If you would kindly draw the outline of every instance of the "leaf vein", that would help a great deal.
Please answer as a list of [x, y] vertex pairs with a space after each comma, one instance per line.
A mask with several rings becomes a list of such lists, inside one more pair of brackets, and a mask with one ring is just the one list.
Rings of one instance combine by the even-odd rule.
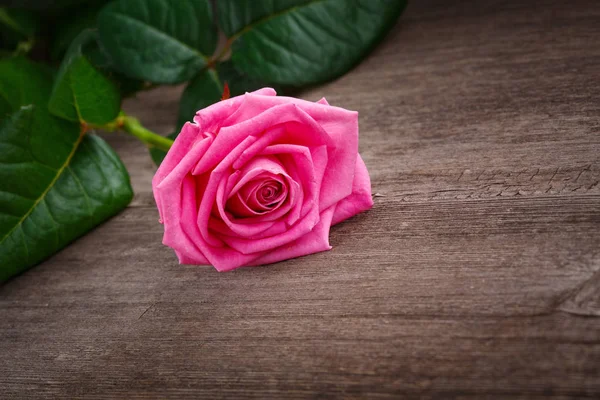
[[284, 52], [293, 55], [310, 65], [313, 65], [319, 61], [316, 60], [312, 60], [299, 52], [295, 52], [290, 49], [285, 47], [284, 45], [269, 37], [265, 32], [261, 32], [260, 30], [256, 30], [254, 33], [264, 38], [266, 43], [269, 43], [272, 48], [278, 48], [284, 50]]
[[154, 32], [156, 34], [170, 41], [174, 42], [200, 56], [206, 61], [208, 61], [208, 57], [202, 53], [197, 49], [184, 42], [183, 42], [172, 36], [170, 36], [166, 33], [158, 29], [151, 25], [145, 23], [137, 19], [122, 13], [114, 12], [114, 15], [118, 18], [124, 19], [134, 24], [143, 26]]
[[90, 156], [90, 158], [93, 162], [98, 168], [99, 172], [110, 191], [110, 199], [111, 205], [116, 197], [113, 190], [112, 186], [108, 180], [101, 166], [101, 164], [97, 159], [95, 154], [93, 150], [94, 149], [90, 150], [86, 142], [83, 142], [82, 145], [89, 152]]
[[88, 210], [88, 213], [90, 216], [93, 215], [93, 208], [91, 204], [91, 200], [89, 195], [85, 189], [79, 178], [75, 172], [71, 167], [72, 166], [67, 166], [67, 170], [71, 173], [74, 179], [80, 188], [85, 198]]
[[286, 14], [298, 9], [311, 6], [318, 3], [324, 2], [329, 0], [314, 0], [307, 3], [300, 5], [293, 6], [275, 13], [266, 16], [260, 19], [249, 24], [238, 31], [231, 36], [230, 40], [234, 41], [248, 31], [259, 25]]
[[74, 144], [72, 149], [70, 153], [65, 160], [65, 161], [52, 180], [29, 209], [15, 225], [12, 229], [5, 234], [0, 241], [1, 245], [13, 232], [17, 227], [21, 227], [24, 221], [30, 216], [33, 211], [37, 206], [45, 197], [51, 189], [52, 189], [66, 167], [70, 162], [78, 147], [81, 142], [84, 135], [80, 134], [79, 138], [77, 140]]
[[21, 237], [22, 239], [25, 252], [25, 257], [27, 263], [29, 260], [29, 251], [25, 234], [25, 233], [21, 226]]

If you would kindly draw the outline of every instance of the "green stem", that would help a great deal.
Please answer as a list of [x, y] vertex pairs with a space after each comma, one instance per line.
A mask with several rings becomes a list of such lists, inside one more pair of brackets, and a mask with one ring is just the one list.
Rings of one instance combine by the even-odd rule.
[[164, 151], [168, 151], [171, 147], [173, 143], [173, 140], [167, 138], [159, 135], [149, 130], [142, 126], [138, 119], [124, 115], [122, 121], [121, 129], [137, 138], [146, 144]]
[[154, 147], [167, 152], [171, 147], [173, 143], [173, 140], [162, 136], [143, 127], [138, 119], [134, 117], [128, 116], [122, 110], [118, 117], [114, 120], [106, 124], [100, 125], [82, 123], [84, 131], [91, 129], [98, 129], [110, 132], [121, 130], [136, 137], [150, 147]]
[[230, 51], [233, 41], [232, 39], [228, 39], [224, 46], [221, 50], [216, 57], [213, 58], [208, 64], [208, 65], [215, 64], [219, 62], [222, 62], [226, 54]]

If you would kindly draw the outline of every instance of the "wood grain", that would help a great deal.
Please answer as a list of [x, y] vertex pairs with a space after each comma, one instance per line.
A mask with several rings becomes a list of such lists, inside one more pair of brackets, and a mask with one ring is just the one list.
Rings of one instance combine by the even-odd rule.
[[[396, 28], [362, 64], [341, 79], [300, 94], [311, 101], [326, 95], [329, 103], [360, 111], [361, 153], [371, 173], [375, 208], [331, 229], [332, 251], [266, 266], [219, 274], [210, 267], [179, 266], [171, 250], [160, 245], [162, 233], [149, 186], [154, 170], [145, 150], [132, 138], [117, 134], [105, 135], [129, 166], [136, 195], [130, 208], [39, 266], [0, 287], [0, 397], [10, 399], [65, 398], [261, 398], [600, 398], [600, 61], [600, 9], [594, 1], [462, 1], [426, 0], [412, 2]], [[167, 134], [173, 127], [181, 87], [164, 87], [127, 102], [126, 108], [154, 130]]]

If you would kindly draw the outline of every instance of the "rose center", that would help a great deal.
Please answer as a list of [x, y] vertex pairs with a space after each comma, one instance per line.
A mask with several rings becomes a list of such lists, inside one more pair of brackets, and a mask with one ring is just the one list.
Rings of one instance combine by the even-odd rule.
[[261, 215], [277, 210], [285, 203], [288, 196], [288, 188], [286, 178], [282, 175], [271, 174], [267, 176], [263, 175], [255, 178], [244, 184], [227, 202], [226, 209], [234, 215], [239, 218], [249, 217]]
[[257, 195], [257, 199], [260, 204], [266, 207], [272, 207], [277, 204], [277, 200], [280, 195], [282, 191], [282, 183], [275, 181], [268, 181], [263, 183], [259, 189]]

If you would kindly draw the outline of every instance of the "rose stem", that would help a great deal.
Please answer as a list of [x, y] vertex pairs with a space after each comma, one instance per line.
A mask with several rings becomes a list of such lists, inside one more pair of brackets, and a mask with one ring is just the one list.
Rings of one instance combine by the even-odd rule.
[[136, 137], [149, 146], [155, 147], [161, 150], [168, 151], [171, 147], [173, 143], [173, 140], [167, 138], [159, 135], [147, 129], [141, 125], [138, 119], [128, 116], [123, 116], [121, 129]]

